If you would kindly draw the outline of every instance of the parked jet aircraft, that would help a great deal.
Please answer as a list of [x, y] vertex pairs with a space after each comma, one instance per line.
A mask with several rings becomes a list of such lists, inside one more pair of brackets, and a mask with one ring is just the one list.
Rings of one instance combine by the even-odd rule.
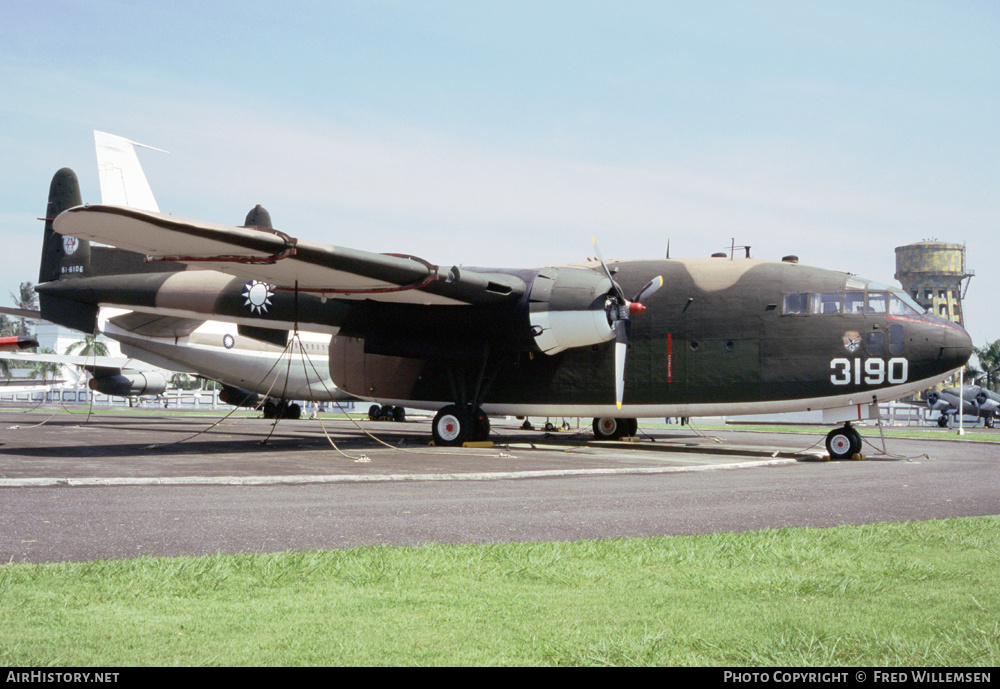
[[[955, 324], [924, 312], [904, 292], [844, 273], [802, 266], [791, 256], [780, 262], [721, 258], [595, 262], [530, 269], [441, 267], [412, 256], [378, 254], [302, 240], [267, 227], [233, 227], [116, 206], [84, 205], [69, 191], [71, 171], [61, 170], [53, 181], [39, 290], [43, 316], [90, 333], [97, 326], [100, 308], [112, 306], [171, 322], [216, 320], [286, 339], [290, 330], [323, 333], [329, 338], [328, 374], [340, 389], [364, 399], [438, 411], [431, 427], [436, 443], [452, 445], [489, 436], [488, 414], [592, 417], [598, 438], [616, 438], [635, 429], [637, 417], [728, 415], [823, 409], [827, 421], [848, 421], [826, 438], [831, 457], [848, 457], [860, 451], [860, 438], [849, 422], [871, 414], [873, 404], [924, 390], [967, 361], [972, 352], [970, 336]], [[92, 240], [116, 246], [99, 258]]]
[[962, 416], [971, 416], [984, 419], [984, 425], [988, 428], [994, 428], [995, 418], [1000, 412], [1000, 395], [976, 385], [966, 385], [961, 390], [957, 387], [951, 387], [938, 391], [932, 391], [925, 396], [930, 409], [942, 412], [937, 422], [939, 426], [944, 427], [949, 426], [949, 417], [956, 418], [961, 400], [962, 410]]

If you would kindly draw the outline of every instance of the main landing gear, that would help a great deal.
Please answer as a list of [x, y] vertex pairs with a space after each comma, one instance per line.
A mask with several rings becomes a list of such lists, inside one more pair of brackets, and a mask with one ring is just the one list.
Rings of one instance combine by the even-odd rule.
[[593, 422], [593, 428], [595, 440], [618, 440], [626, 436], [633, 437], [637, 435], [638, 429], [638, 420], [633, 418], [620, 419], [616, 418], [605, 417], [603, 418], [595, 418]]
[[848, 459], [852, 458], [860, 453], [862, 442], [861, 437], [857, 430], [852, 427], [850, 423], [846, 423], [843, 428], [835, 429], [828, 434], [826, 440], [826, 445], [830, 458], [835, 460]]
[[375, 421], [384, 421], [405, 422], [405, 411], [404, 407], [389, 405], [383, 405], [373, 404], [369, 409], [368, 415], [370, 420]]
[[467, 442], [483, 442], [488, 440], [490, 431], [490, 424], [489, 419], [481, 409], [465, 405], [451, 404], [440, 409], [435, 416], [432, 423], [432, 433], [435, 444], [441, 446], [460, 446]]
[[269, 398], [265, 401], [262, 409], [264, 418], [269, 419], [277, 418], [294, 420], [301, 418], [301, 406], [296, 403], [290, 403], [286, 400], [276, 400]]

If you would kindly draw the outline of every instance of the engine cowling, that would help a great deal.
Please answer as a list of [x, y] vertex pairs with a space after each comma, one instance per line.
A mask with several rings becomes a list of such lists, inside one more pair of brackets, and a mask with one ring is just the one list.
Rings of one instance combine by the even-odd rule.
[[128, 397], [148, 395], [158, 395], [163, 393], [167, 386], [167, 381], [164, 375], [154, 372], [123, 372], [118, 374], [91, 378], [88, 384], [90, 389], [107, 395]]
[[607, 277], [590, 270], [575, 268], [547, 268], [540, 271], [532, 284], [529, 300], [529, 321], [534, 342], [540, 351], [552, 355], [570, 348], [600, 344], [615, 339], [615, 332], [607, 312], [608, 293], [612, 288], [612, 283]]
[[261, 398], [259, 394], [223, 384], [219, 396], [220, 401], [238, 407], [247, 407], [254, 408], [259, 405]]

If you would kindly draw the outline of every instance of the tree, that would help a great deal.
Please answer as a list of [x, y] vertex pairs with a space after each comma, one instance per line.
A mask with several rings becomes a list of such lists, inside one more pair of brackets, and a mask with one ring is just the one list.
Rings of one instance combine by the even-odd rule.
[[[37, 301], [37, 296], [34, 290], [33, 282], [21, 282], [19, 290], [19, 296], [11, 292], [10, 295], [16, 307], [20, 309], [29, 310], [37, 310], [38, 306]], [[14, 334], [21, 335], [29, 335], [30, 333], [27, 326], [26, 319], [22, 317], [20, 319], [20, 331]]]
[[81, 356], [108, 356], [109, 352], [107, 346], [102, 342], [98, 340], [97, 336], [91, 335], [85, 335], [83, 340], [80, 340], [67, 347], [65, 354], [73, 354], [78, 347], [80, 352], [75, 352]]
[[[4, 315], [0, 314], [0, 336], [9, 336], [17, 334], [16, 326]], [[10, 360], [4, 359], [0, 359], [0, 374], [9, 379], [12, 373], [12, 365]]]
[[993, 391], [1000, 391], [1000, 340], [996, 340], [983, 347], [973, 347], [973, 350], [979, 362], [979, 367], [985, 373], [984, 386]]
[[[36, 364], [34, 370], [28, 375], [32, 379], [40, 378], [44, 381], [48, 381], [50, 377], [57, 377], [62, 373], [62, 368], [60, 364], [53, 362], [40, 362]], [[54, 354], [52, 349], [44, 348], [38, 351], [44, 354]]]

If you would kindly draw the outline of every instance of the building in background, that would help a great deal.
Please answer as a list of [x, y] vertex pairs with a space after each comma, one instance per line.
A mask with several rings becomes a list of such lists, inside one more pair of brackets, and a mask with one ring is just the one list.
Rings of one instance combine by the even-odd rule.
[[965, 259], [965, 245], [933, 241], [925, 241], [896, 248], [896, 278], [904, 289], [920, 304], [935, 314], [964, 326], [962, 299], [968, 287], [968, 281], [963, 288], [962, 283], [973, 278], [974, 272], [967, 269]]

